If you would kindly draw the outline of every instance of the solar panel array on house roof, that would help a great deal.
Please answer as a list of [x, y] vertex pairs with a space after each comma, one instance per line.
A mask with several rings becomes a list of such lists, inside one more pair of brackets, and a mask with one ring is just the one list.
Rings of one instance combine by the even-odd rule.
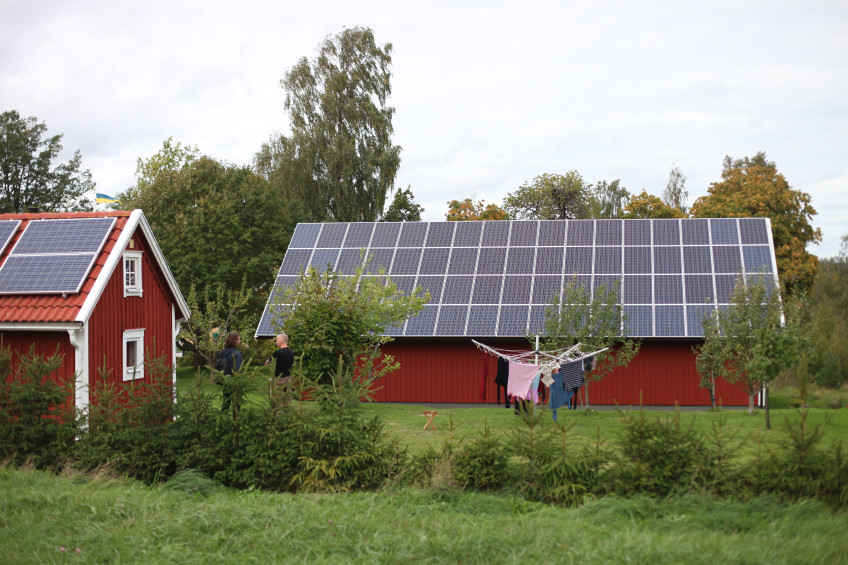
[[[592, 290], [618, 283], [625, 320], [623, 331], [631, 337], [701, 337], [701, 318], [712, 309], [726, 306], [738, 276], [765, 278], [768, 285], [776, 283], [776, 269], [770, 222], [768, 218], [686, 219], [644, 220], [575, 220], [377, 223], [315, 223], [298, 225], [279, 271], [275, 289], [280, 290], [295, 284], [301, 271], [309, 267], [334, 270], [341, 275], [352, 275], [367, 256], [366, 277], [388, 276], [401, 289], [408, 292], [419, 286], [430, 291], [431, 301], [420, 314], [387, 333], [395, 337], [520, 337], [542, 331], [545, 309], [575, 275], [581, 285]], [[268, 302], [256, 333], [259, 338], [276, 334], [287, 306]]]
[[90, 270], [115, 222], [113, 217], [97, 218], [49, 219], [29, 221], [19, 238], [0, 268], [0, 294], [47, 294], [76, 293]]
[[2, 253], [5, 249], [21, 222], [20, 220], [2, 220], [0, 223], [0, 253]]

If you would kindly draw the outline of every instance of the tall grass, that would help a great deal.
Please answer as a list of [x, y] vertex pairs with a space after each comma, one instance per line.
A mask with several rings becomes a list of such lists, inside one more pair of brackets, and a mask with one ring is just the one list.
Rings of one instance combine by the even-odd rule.
[[83, 563], [503, 563], [536, 562], [577, 563], [844, 563], [848, 558], [848, 522], [844, 514], [833, 514], [825, 504], [809, 500], [787, 505], [771, 498], [759, 498], [744, 503], [690, 495], [665, 499], [605, 497], [573, 509], [545, 505], [503, 495], [432, 489], [407, 489], [351, 494], [287, 494], [213, 488], [204, 495], [166, 486], [146, 487], [136, 482], [6, 469], [0, 471], [0, 562], [26, 565], [72, 561]]

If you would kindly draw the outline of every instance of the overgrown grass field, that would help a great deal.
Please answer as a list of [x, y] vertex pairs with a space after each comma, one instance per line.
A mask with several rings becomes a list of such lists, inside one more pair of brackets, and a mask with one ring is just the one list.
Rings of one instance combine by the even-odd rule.
[[845, 563], [848, 559], [848, 518], [813, 500], [788, 505], [769, 498], [741, 502], [691, 496], [664, 499], [607, 497], [570, 509], [530, 502], [507, 496], [446, 489], [434, 490], [403, 489], [351, 494], [282, 494], [219, 488], [206, 495], [188, 493], [166, 486], [147, 487], [133, 481], [50, 474], [8, 469], [0, 470], [0, 563], [22, 564], [67, 563], [474, 563], [740, 563]]
[[[228, 489], [196, 472], [184, 471], [152, 486], [117, 476], [109, 465], [85, 474], [67, 468], [58, 474], [3, 466], [0, 470], [0, 563], [162, 563], [289, 563], [513, 563], [542, 560], [563, 563], [848, 563], [848, 515], [821, 500], [782, 498], [768, 494], [718, 499], [697, 489], [670, 496], [580, 496], [574, 507], [536, 502], [520, 494], [521, 482], [506, 490], [464, 489], [449, 477], [423, 489], [392, 479], [377, 489], [332, 494], [271, 492]], [[757, 462], [789, 445], [789, 426], [797, 433], [801, 412], [794, 410], [791, 392], [777, 392], [771, 430], [766, 430], [763, 411], [749, 416], [745, 410], [660, 412], [616, 411], [559, 411], [559, 427], [543, 409], [531, 432], [542, 441], [562, 441], [576, 446], [575, 455], [597, 448], [614, 467], [620, 460], [608, 454], [627, 447], [628, 433], [649, 428], [634, 426], [634, 417], [669, 422], [705, 437], [716, 436], [744, 469], [757, 469]], [[366, 419], [377, 415], [387, 436], [408, 452], [412, 466], [429, 452], [467, 452], [477, 453], [477, 479], [500, 449], [492, 440], [521, 444], [529, 439], [529, 424], [502, 406], [436, 407], [435, 430], [424, 430], [423, 405], [363, 404], [358, 409]], [[807, 429], [823, 428], [822, 448], [848, 437], [848, 410], [813, 408], [806, 412]], [[533, 452], [513, 456], [514, 470], [541, 485], [545, 479], [526, 466]], [[263, 457], [268, 450], [266, 436], [226, 436], [228, 441], [250, 441]], [[196, 385], [194, 371], [180, 370], [177, 387], [183, 392]], [[316, 404], [297, 405], [296, 410], [315, 411]], [[219, 387], [205, 382], [201, 388], [214, 394]], [[633, 474], [634, 486], [652, 487]], [[663, 437], [687, 442], [686, 437], [674, 434]], [[258, 393], [246, 402], [263, 402]]]

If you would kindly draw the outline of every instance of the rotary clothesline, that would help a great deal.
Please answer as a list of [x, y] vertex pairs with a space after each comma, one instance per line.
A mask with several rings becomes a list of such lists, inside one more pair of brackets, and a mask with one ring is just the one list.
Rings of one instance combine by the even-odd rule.
[[[538, 365], [538, 361], [537, 356], [546, 358], [548, 363], [555, 361], [557, 365], [568, 362], [581, 360], [588, 357], [592, 357], [608, 349], [609, 348], [592, 348], [596, 351], [587, 352], [581, 351], [581, 347], [588, 347], [583, 344], [579, 343], [571, 347], [546, 351], [532, 350], [534, 351], [501, 349], [489, 346], [472, 339], [472, 343], [479, 349], [485, 352], [505, 359], [510, 362], [526, 364]], [[528, 362], [531, 357], [535, 360], [531, 363]]]

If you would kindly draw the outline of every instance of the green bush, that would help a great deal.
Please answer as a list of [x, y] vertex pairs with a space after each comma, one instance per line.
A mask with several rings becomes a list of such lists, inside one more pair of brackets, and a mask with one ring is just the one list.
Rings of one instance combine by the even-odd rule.
[[464, 446], [459, 446], [454, 449], [451, 464], [453, 476], [457, 484], [476, 490], [490, 490], [503, 488], [508, 484], [507, 456], [505, 446], [496, 438], [492, 437], [487, 422], [480, 436], [472, 440]]

